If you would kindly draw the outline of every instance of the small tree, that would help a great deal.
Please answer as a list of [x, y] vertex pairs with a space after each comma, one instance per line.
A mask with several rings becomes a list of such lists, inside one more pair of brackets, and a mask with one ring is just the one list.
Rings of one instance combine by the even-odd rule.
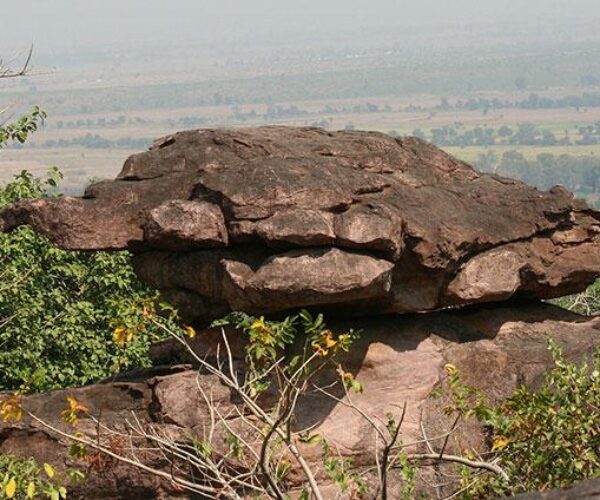
[[[115, 318], [128, 318], [137, 325], [143, 325], [136, 313], [139, 303], [153, 299], [154, 294], [138, 281], [132, 269], [128, 253], [103, 253], [67, 252], [58, 250], [46, 239], [27, 227], [22, 227], [9, 234], [0, 234], [0, 391], [22, 388], [35, 391], [84, 384], [99, 380], [123, 368], [148, 365], [147, 351], [150, 339], [160, 333], [151, 326], [131, 342], [123, 342], [120, 347], [112, 341], [111, 321]], [[23, 170], [12, 182], [0, 187], [0, 207], [24, 199], [57, 196], [62, 174], [54, 167], [45, 178], [36, 178]], [[0, 123], [0, 149], [13, 141], [23, 143], [42, 125], [47, 113], [36, 106], [30, 113], [10, 123]], [[31, 59], [31, 50], [24, 64], [18, 71], [12, 71], [0, 61], [0, 79], [27, 75]]]

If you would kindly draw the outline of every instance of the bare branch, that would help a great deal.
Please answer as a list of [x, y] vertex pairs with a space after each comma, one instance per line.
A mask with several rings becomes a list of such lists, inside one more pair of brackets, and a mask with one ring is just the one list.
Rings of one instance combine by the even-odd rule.
[[9, 63], [5, 63], [0, 59], [0, 79], [4, 79], [22, 77], [27, 75], [29, 71], [33, 53], [34, 46], [32, 44], [25, 61], [20, 70], [12, 70]]
[[399, 436], [400, 432], [406, 413], [407, 408], [407, 404], [405, 401], [400, 419], [400, 420], [392, 429], [388, 429], [390, 433], [390, 438], [386, 443], [383, 449], [382, 454], [380, 470], [381, 496], [382, 500], [387, 500], [388, 496], [387, 474], [389, 469], [389, 456]]
[[424, 454], [408, 454], [407, 456], [409, 460], [414, 461], [433, 460], [431, 461], [445, 461], [458, 463], [476, 469], [484, 469], [500, 476], [508, 482], [509, 478], [505, 471], [500, 467], [491, 462], [479, 461], [473, 461], [461, 456], [445, 454], [441, 456], [437, 453], [426, 453]]
[[62, 431], [56, 427], [49, 424], [27, 410], [28, 416], [47, 429], [60, 436], [72, 441], [89, 446], [100, 451], [108, 456], [117, 460], [123, 462], [174, 482], [179, 485], [197, 493], [214, 494], [219, 493], [215, 488], [202, 486], [173, 476], [163, 471], [146, 465], [140, 462], [128, 458], [115, 453], [111, 450], [93, 441], [74, 435]]

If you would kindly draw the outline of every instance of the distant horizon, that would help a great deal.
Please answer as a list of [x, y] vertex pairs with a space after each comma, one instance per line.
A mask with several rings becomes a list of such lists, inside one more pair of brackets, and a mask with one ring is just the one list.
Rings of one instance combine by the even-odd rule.
[[385, 31], [398, 28], [397, 39], [402, 40], [402, 27], [414, 29], [451, 24], [485, 23], [490, 25], [508, 22], [523, 25], [533, 33], [540, 30], [551, 37], [551, 32], [546, 25], [560, 22], [561, 31], [568, 31], [573, 23], [578, 29], [571, 28], [573, 35], [581, 34], [581, 29], [595, 31], [594, 23], [600, 20], [600, 4], [595, 0], [531, 0], [526, 3], [516, 0], [456, 0], [450, 3], [444, 0], [422, 0], [418, 3], [392, 0], [341, 0], [290, 2], [271, 0], [226, 0], [218, 5], [198, 0], [85, 0], [52, 0], [41, 2], [34, 0], [23, 0], [5, 7], [0, 28], [0, 44], [13, 50], [34, 43], [40, 51], [54, 47], [82, 46], [87, 50], [119, 44], [194, 43], [244, 42], [250, 40], [285, 42], [288, 37], [347, 36], [381, 29]]

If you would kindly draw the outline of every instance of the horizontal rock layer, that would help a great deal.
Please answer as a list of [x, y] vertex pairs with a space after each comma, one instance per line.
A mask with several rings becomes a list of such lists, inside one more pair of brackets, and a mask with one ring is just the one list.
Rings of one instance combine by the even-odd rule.
[[[352, 327], [363, 330], [364, 334], [342, 361], [345, 370], [351, 371], [364, 387], [363, 394], [352, 394], [352, 401], [374, 418], [384, 418], [387, 412], [399, 413], [405, 401], [408, 405], [401, 438], [404, 443], [422, 442], [422, 425], [430, 436], [443, 436], [452, 425], [453, 418], [444, 414], [445, 400], [429, 397], [431, 393], [446, 376], [444, 367], [448, 362], [457, 366], [465, 383], [484, 390], [491, 402], [501, 402], [519, 386], [536, 387], [552, 362], [546, 341], [551, 337], [562, 347], [568, 359], [575, 361], [586, 359], [600, 343], [600, 318], [585, 318], [550, 305], [533, 304], [525, 306], [479, 306], [477, 310], [446, 311], [424, 315], [387, 316], [332, 322], [328, 325], [337, 333]], [[214, 376], [193, 370], [188, 353], [177, 343], [167, 342], [153, 347], [154, 362], [170, 365], [122, 375], [111, 382], [28, 397], [24, 405], [43, 419], [61, 428], [68, 429], [59, 415], [66, 406], [66, 396], [74, 396], [108, 427], [120, 429], [135, 414], [140, 421], [152, 426], [159, 433], [192, 436], [202, 439], [210, 414], [196, 384], [207, 390], [224, 415], [237, 401], [227, 387], [217, 382]], [[298, 428], [311, 427], [311, 433], [320, 433], [344, 456], [352, 457], [364, 469], [374, 466], [372, 430], [355, 411], [320, 394], [312, 394], [301, 401], [296, 415]], [[148, 474], [117, 463], [110, 463], [104, 470], [89, 470], [89, 481], [72, 494], [72, 498], [175, 498], [180, 495], [169, 482], [162, 482]], [[57, 465], [87, 467], [68, 457], [66, 443], [30, 419], [17, 423], [0, 423], [0, 453], [30, 456]], [[447, 452], [461, 454], [466, 449], [486, 452], [485, 432], [477, 425], [461, 425], [448, 444]], [[210, 360], [216, 351], [221, 332], [213, 330], [199, 333], [191, 343], [195, 351]], [[243, 337], [235, 331], [230, 333], [234, 362], [240, 368], [244, 354]], [[301, 449], [311, 463], [320, 464], [320, 447], [307, 445]], [[98, 424], [85, 416], [79, 423], [79, 430], [94, 437]], [[447, 476], [430, 478], [432, 483], [447, 483]], [[425, 452], [424, 444], [408, 451]], [[318, 482], [326, 483], [322, 470]], [[427, 489], [426, 483], [419, 483], [419, 490]], [[390, 491], [401, 492], [401, 487], [391, 487]], [[150, 463], [160, 467], [160, 461]]]
[[320, 129], [267, 127], [252, 129], [189, 130], [158, 140], [150, 151], [130, 156], [116, 180], [90, 185], [83, 198], [44, 199], [17, 203], [0, 211], [0, 230], [7, 231], [29, 223], [65, 249], [129, 249], [136, 254], [136, 270], [145, 281], [160, 290], [194, 321], [208, 320], [232, 309], [264, 313], [311, 305], [355, 313], [428, 311], [467, 303], [505, 300], [514, 296], [548, 298], [582, 290], [600, 274], [599, 215], [559, 186], [545, 193], [518, 181], [481, 173], [417, 138], [395, 139], [376, 132], [326, 132]]

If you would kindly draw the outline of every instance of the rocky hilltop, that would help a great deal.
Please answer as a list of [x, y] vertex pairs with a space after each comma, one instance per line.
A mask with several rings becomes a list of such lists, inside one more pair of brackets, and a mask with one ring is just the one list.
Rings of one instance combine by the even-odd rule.
[[64, 249], [130, 249], [135, 255], [136, 271], [146, 283], [161, 290], [165, 298], [179, 308], [187, 321], [206, 321], [233, 310], [267, 314], [311, 305], [332, 312], [362, 314], [430, 311], [450, 306], [518, 298], [549, 298], [584, 290], [600, 273], [600, 253], [598, 249], [600, 215], [559, 186], [545, 193], [518, 181], [482, 173], [417, 138], [395, 139], [377, 132], [327, 132], [320, 129], [267, 127], [252, 129], [189, 130], [157, 140], [150, 151], [130, 156], [116, 180], [91, 185], [83, 197], [24, 201], [0, 211], [0, 229], [4, 231], [29, 223]]

